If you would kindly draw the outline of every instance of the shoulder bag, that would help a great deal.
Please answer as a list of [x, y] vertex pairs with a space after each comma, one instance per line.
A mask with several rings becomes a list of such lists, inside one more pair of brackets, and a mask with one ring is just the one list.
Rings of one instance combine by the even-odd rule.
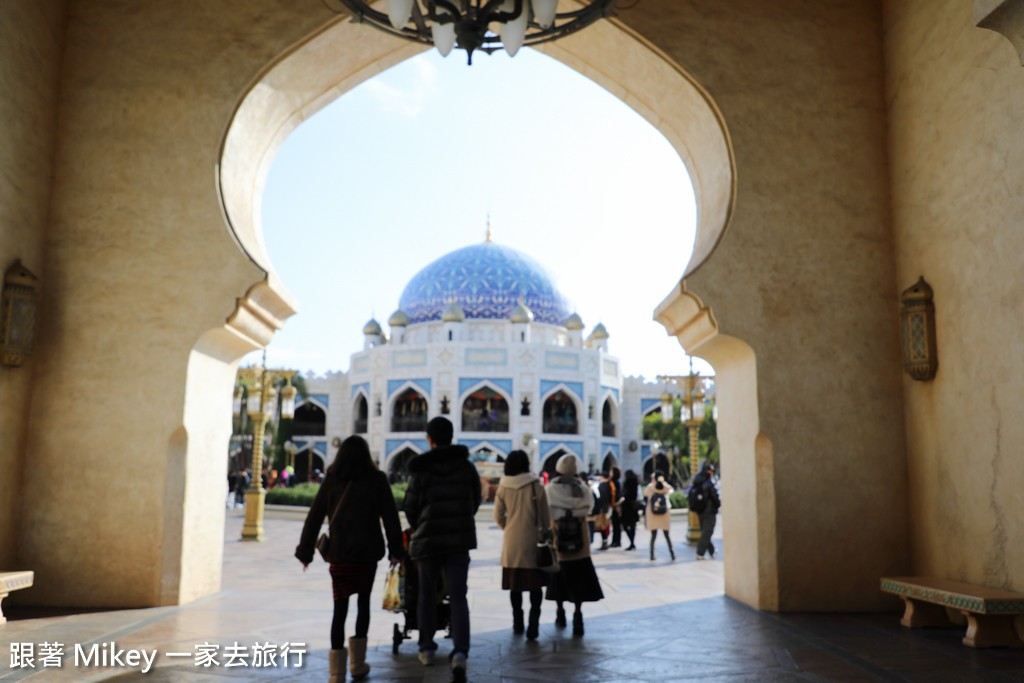
[[[538, 523], [537, 532], [536, 555], [536, 564], [539, 569], [546, 573], [557, 573], [560, 569], [560, 564], [552, 543], [552, 531], [550, 527], [546, 528], [540, 526], [539, 508], [536, 495], [536, 489], [532, 488], [535, 513], [535, 522]], [[536, 487], [536, 482], [532, 485]]]
[[[329, 555], [330, 549], [330, 541], [328, 533], [325, 532], [320, 535], [316, 543], [316, 547], [324, 561], [330, 563]], [[347, 497], [352, 482], [349, 481], [329, 521], [329, 530]]]

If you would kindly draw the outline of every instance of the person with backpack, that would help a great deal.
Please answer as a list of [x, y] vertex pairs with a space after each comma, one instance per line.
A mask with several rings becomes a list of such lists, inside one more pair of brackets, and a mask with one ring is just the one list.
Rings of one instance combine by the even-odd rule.
[[622, 530], [629, 539], [629, 546], [625, 548], [626, 552], [636, 550], [635, 539], [635, 533], [641, 507], [638, 503], [639, 481], [635, 471], [631, 470], [626, 470], [623, 481], [623, 502], [621, 506], [621, 520]]
[[718, 512], [721, 507], [721, 501], [713, 478], [715, 471], [714, 465], [708, 461], [704, 461], [701, 470], [694, 478], [688, 493], [688, 508], [699, 516], [701, 534], [696, 549], [697, 559], [703, 560], [706, 552], [710, 554], [712, 560], [715, 556], [715, 548], [711, 539], [715, 526]]
[[564, 454], [555, 465], [559, 476], [553, 478], [546, 491], [550, 508], [550, 518], [555, 537], [555, 546], [561, 569], [550, 577], [546, 598], [557, 603], [555, 626], [563, 629], [567, 624], [564, 602], [572, 602], [575, 606], [573, 621], [573, 636], [584, 636], [583, 617], [581, 607], [583, 602], [597, 602], [604, 597], [590, 554], [590, 536], [585, 530], [588, 515], [593, 505], [593, 497], [588, 487], [578, 479], [578, 465], [576, 455]]
[[669, 511], [669, 495], [675, 490], [666, 483], [662, 470], [654, 470], [651, 483], [645, 488], [644, 495], [647, 499], [645, 516], [647, 529], [651, 531], [650, 550], [650, 560], [655, 561], [655, 543], [658, 530], [662, 530], [669, 549], [672, 561], [676, 559], [670, 536], [671, 518]]

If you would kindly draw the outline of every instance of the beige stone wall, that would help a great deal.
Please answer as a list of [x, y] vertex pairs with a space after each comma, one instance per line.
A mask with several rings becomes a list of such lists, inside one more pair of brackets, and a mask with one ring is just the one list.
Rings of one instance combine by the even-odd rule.
[[[232, 367], [224, 364], [252, 345], [252, 339], [213, 344], [220, 371], [189, 371], [204, 364], [192, 351], [201, 337], [221, 328], [252, 285], [266, 277], [240, 249], [227, 228], [219, 203], [216, 172], [220, 145], [236, 104], [261, 68], [330, 15], [325, 8], [277, 25], [274, 13], [241, 0], [200, 6], [194, 3], [76, 2], [70, 6], [62, 74], [50, 221], [46, 236], [46, 294], [39, 332], [44, 343], [36, 361], [23, 487], [25, 503], [20, 520], [20, 564], [37, 571], [33, 601], [46, 604], [128, 606], [179, 602], [218, 588], [223, 508]], [[243, 311], [243, 323], [255, 325], [273, 318], [258, 306]], [[212, 411], [192, 426], [189, 419], [202, 405]]]
[[[55, 140], [55, 114], [64, 24], [64, 0], [41, 0], [37, 2], [6, 2], [0, 5], [0, 131], [0, 272], [5, 271], [17, 258], [40, 279], [43, 287], [47, 285], [44, 246], [50, 198], [50, 178]], [[39, 363], [34, 359], [20, 368], [0, 367], [0, 492], [0, 570], [22, 568], [17, 556], [19, 506], [22, 499], [22, 473], [28, 415], [28, 399], [33, 389], [32, 373]]]
[[1024, 398], [1024, 353], [1024, 299], [1020, 288], [1024, 174], [1024, 69], [1012, 44], [997, 33], [974, 27], [971, 3], [966, 0], [911, 0], [886, 4], [890, 149], [899, 287], [906, 288], [922, 274], [935, 290], [939, 365], [937, 377], [929, 383], [903, 379], [906, 404], [914, 571], [1024, 592], [1024, 457], [1024, 422], [1018, 417]]
[[[756, 406], [757, 413], [720, 410], [720, 430], [745, 432], [759, 421], [758, 431], [736, 446], [743, 476], [730, 477], [730, 454], [722, 444], [725, 500], [752, 500], [760, 523], [774, 515], [774, 523], [758, 534], [760, 585], [742, 588], [742, 599], [760, 607], [784, 610], [872, 609], [888, 604], [878, 593], [878, 577], [908, 569], [906, 484], [894, 260], [890, 225], [880, 9], [877, 3], [731, 2], [726, 10], [717, 1], [682, 1], [669, 21], [661, 15], [665, 3], [640, 3], [621, 18], [663, 49], [706, 88], [722, 112], [732, 140], [738, 183], [733, 217], [717, 249], [686, 283], [715, 314], [720, 334], [749, 346], [756, 375], [756, 401], [740, 400], [750, 381], [720, 387], [723, 405]], [[744, 356], [709, 345], [705, 352], [712, 361], [747, 362]], [[723, 379], [744, 377], [732, 367], [722, 367]], [[728, 516], [726, 527], [752, 522]]]

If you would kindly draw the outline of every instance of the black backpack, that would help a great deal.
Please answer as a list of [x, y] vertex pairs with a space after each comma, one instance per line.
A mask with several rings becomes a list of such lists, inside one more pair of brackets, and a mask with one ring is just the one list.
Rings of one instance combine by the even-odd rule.
[[669, 509], [669, 503], [665, 494], [663, 493], [655, 492], [652, 493], [650, 501], [651, 505], [651, 513], [655, 515], [662, 515], [668, 513]]
[[582, 526], [579, 518], [573, 516], [571, 511], [567, 510], [563, 516], [557, 519], [556, 549], [562, 553], [572, 553], [580, 551], [583, 547], [583, 535]]
[[687, 500], [689, 510], [695, 513], [700, 514], [707, 508], [709, 500], [706, 490], [706, 482], [704, 485], [691, 487], [688, 493]]

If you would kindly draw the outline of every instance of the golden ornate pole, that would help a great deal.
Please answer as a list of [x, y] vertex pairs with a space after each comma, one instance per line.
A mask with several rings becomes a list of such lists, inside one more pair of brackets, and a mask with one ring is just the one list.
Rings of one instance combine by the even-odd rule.
[[[276, 392], [273, 387], [273, 383], [282, 378], [289, 382], [296, 372], [289, 370], [266, 370], [266, 353], [264, 349], [262, 365], [255, 367], [241, 369], [238, 374], [239, 381], [248, 382], [248, 399], [246, 410], [254, 421], [254, 427], [252, 461], [253, 471], [251, 483], [245, 494], [245, 518], [241, 535], [243, 541], [263, 541], [265, 537], [263, 524], [266, 492], [263, 487], [262, 478], [264, 466], [264, 438], [266, 423], [270, 416], [268, 409], [276, 399]], [[289, 409], [282, 405], [282, 417], [290, 419]]]

